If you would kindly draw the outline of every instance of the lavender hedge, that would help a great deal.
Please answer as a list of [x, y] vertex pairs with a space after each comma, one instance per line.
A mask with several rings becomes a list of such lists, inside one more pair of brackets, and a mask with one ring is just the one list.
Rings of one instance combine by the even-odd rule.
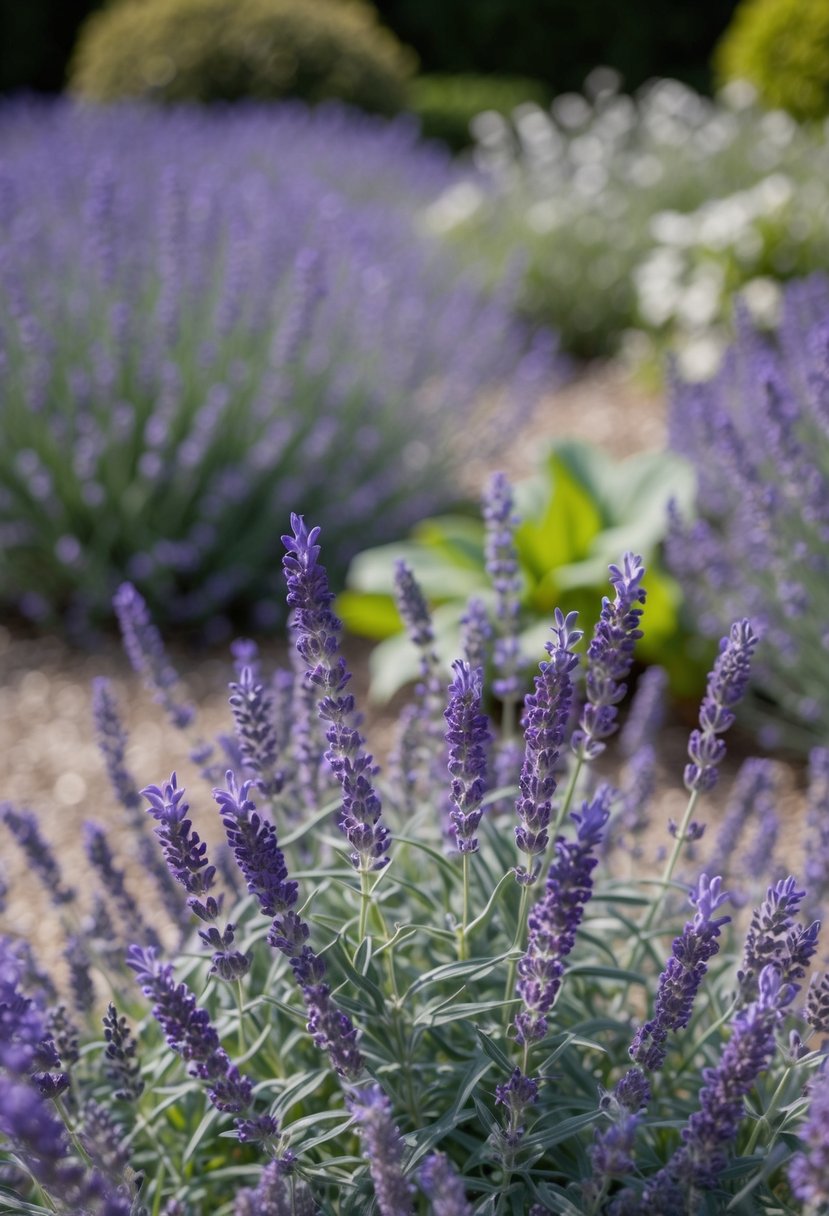
[[696, 518], [690, 522], [675, 510], [668, 538], [668, 560], [688, 596], [699, 629], [713, 638], [734, 615], [749, 614], [764, 639], [747, 714], [770, 746], [783, 744], [803, 750], [825, 742], [829, 716], [825, 693], [829, 677], [829, 633], [826, 629], [824, 603], [829, 553], [829, 280], [817, 275], [788, 287], [782, 321], [773, 344], [756, 333], [743, 313], [738, 314], [739, 335], [721, 372], [710, 382], [695, 385], [673, 384], [671, 407], [671, 444], [691, 459], [697, 475]]
[[481, 403], [499, 397], [512, 420], [548, 385], [555, 363], [547, 337], [532, 342], [511, 318], [507, 300], [482, 296], [445, 251], [417, 232], [416, 212], [456, 178], [444, 154], [418, 144], [411, 124], [386, 124], [333, 108], [310, 112], [298, 105], [203, 112], [14, 103], [0, 108], [0, 363], [4, 383], [0, 430], [0, 600], [37, 620], [63, 620], [76, 630], [105, 613], [118, 582], [128, 578], [142, 589], [158, 618], [178, 625], [206, 621], [215, 634], [245, 605], [263, 625], [282, 612], [271, 539], [290, 506], [307, 511], [325, 524], [337, 570], [364, 544], [388, 539], [458, 494], [454, 476], [470, 436], [486, 452], [497, 442], [497, 424], [475, 426]]
[[[0, 937], [0, 1201], [13, 1211], [98, 1216], [312, 1216], [541, 1216], [817, 1213], [826, 1205], [828, 977], [815, 972], [805, 993], [829, 886], [826, 840], [810, 841], [809, 891], [756, 865], [749, 876], [756, 906], [738, 931], [721, 874], [696, 868], [702, 800], [716, 783], [759, 641], [748, 619], [736, 622], [722, 641], [688, 748], [686, 813], [668, 832], [645, 834], [661, 685], [651, 677], [620, 714], [646, 612], [646, 571], [632, 552], [615, 567], [583, 660], [573, 651], [583, 633], [574, 614], [557, 613], [533, 689], [497, 731], [482, 711], [482, 663], [492, 650], [498, 680], [509, 680], [514, 618], [505, 610], [495, 638], [471, 631], [447, 689], [429, 656], [430, 625], [422, 596], [407, 577], [407, 620], [425, 668], [386, 776], [377, 768], [361, 730], [316, 529], [294, 514], [283, 560], [296, 654], [291, 671], [266, 672], [254, 642], [236, 643], [229, 701], [233, 731], [212, 749], [202, 743], [158, 636], [134, 588], [119, 591], [119, 614], [131, 656], [190, 747], [184, 783], [176, 774], [140, 791], [125, 762], [126, 739], [114, 698], [98, 685], [95, 721], [114, 796], [96, 807], [109, 826], [89, 825], [90, 905], [68, 884], [34, 816], [5, 804], [1, 818], [27, 860], [26, 885], [38, 879], [53, 901], [68, 966], [57, 983], [22, 940]], [[513, 520], [501, 517], [489, 571], [508, 609], [514, 563]], [[813, 753], [810, 824], [826, 814], [828, 751]], [[226, 838], [225, 849], [210, 851], [202, 838], [211, 801]], [[625, 764], [616, 787], [606, 779], [618, 727]], [[142, 858], [130, 882], [115, 852]], [[488, 504], [494, 517], [506, 488], [500, 479]], [[740, 873], [741, 851], [716, 865]], [[742, 778], [741, 804], [759, 775]]]

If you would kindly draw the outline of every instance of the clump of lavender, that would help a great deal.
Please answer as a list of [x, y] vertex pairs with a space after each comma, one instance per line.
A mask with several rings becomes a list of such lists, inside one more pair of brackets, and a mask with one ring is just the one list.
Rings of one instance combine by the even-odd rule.
[[[0, 325], [4, 365], [14, 368], [0, 434], [0, 599], [5, 605], [83, 633], [91, 621], [109, 620], [112, 590], [126, 576], [147, 599], [158, 622], [203, 628], [212, 641], [227, 636], [233, 616], [267, 628], [285, 616], [272, 550], [272, 523], [295, 509], [323, 522], [340, 572], [358, 547], [390, 541], [456, 499], [459, 470], [473, 445], [487, 455], [501, 446], [504, 418], [514, 425], [559, 374], [548, 337], [534, 339], [512, 313], [510, 285], [486, 293], [422, 230], [421, 209], [465, 176], [440, 149], [421, 143], [412, 124], [379, 122], [334, 107], [244, 106], [206, 110], [133, 106], [30, 105], [22, 100], [0, 108], [4, 182], [0, 218]], [[479, 404], [497, 395], [505, 403], [480, 427]]]
[[345, 691], [350, 677], [339, 649], [340, 622], [329, 607], [333, 599], [325, 569], [319, 562], [320, 546], [316, 543], [320, 530], [317, 526], [309, 532], [300, 516], [291, 515], [293, 534], [282, 537], [287, 552], [282, 561], [288, 588], [288, 605], [292, 609], [297, 649], [307, 665], [306, 676], [317, 691], [319, 716], [328, 724], [326, 758], [339, 782], [343, 794], [338, 825], [352, 848], [349, 861], [364, 874], [383, 868], [388, 862], [389, 833], [381, 818], [381, 804], [372, 782], [376, 773], [371, 755], [364, 750], [364, 741], [358, 730], [353, 696]]
[[635, 643], [642, 635], [639, 625], [646, 593], [641, 585], [645, 570], [640, 557], [631, 553], [625, 553], [621, 566], [610, 565], [610, 579], [615, 591], [614, 600], [604, 597], [600, 617], [587, 651], [586, 674], [586, 700], [577, 730], [572, 733], [571, 746], [579, 760], [593, 760], [605, 750], [607, 739], [617, 730], [618, 705], [627, 691], [626, 679], [632, 665]]
[[818, 607], [827, 570], [829, 441], [825, 425], [825, 400], [829, 380], [825, 352], [829, 296], [825, 277], [815, 276], [788, 286], [774, 345], [758, 337], [743, 311], [739, 316], [738, 336], [719, 373], [705, 384], [672, 383], [670, 439], [673, 447], [692, 461], [697, 477], [696, 520], [685, 520], [673, 513], [666, 558], [684, 588], [700, 631], [713, 638], [731, 620], [749, 616], [765, 643], [755, 667], [745, 718], [768, 744], [785, 744], [804, 751], [824, 744], [828, 719], [823, 693], [829, 674], [825, 631], [820, 623]]

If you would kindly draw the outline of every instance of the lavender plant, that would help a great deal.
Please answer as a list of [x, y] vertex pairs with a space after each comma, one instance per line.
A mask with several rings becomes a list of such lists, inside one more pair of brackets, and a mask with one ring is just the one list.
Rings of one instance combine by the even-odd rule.
[[[585, 658], [578, 659], [576, 614], [554, 613], [547, 653], [519, 714], [524, 763], [510, 798], [496, 785], [486, 758], [495, 727], [482, 711], [483, 668], [459, 658], [445, 690], [445, 771], [406, 789], [375, 765], [363, 736], [316, 529], [294, 514], [283, 560], [298, 663], [292, 676], [326, 734], [285, 730], [286, 672], [269, 675], [250, 641], [233, 646], [227, 719], [237, 727], [235, 760], [212, 795], [202, 748], [184, 756], [189, 795], [174, 776], [137, 795], [162, 857], [199, 922], [188, 937], [185, 913], [153, 895], [158, 879], [139, 856], [132, 897], [120, 862], [141, 827], [123, 814], [117, 834], [89, 828], [94, 873], [81, 891], [70, 891], [34, 817], [6, 806], [3, 820], [32, 867], [10, 891], [12, 902], [39, 881], [52, 901], [69, 954], [83, 944], [87, 993], [68, 1013], [63, 975], [44, 981], [25, 943], [0, 936], [0, 1210], [67, 1216], [314, 1216], [587, 1216], [815, 1213], [825, 1200], [825, 1037], [829, 1032], [829, 979], [817, 971], [803, 990], [818, 947], [819, 922], [801, 918], [807, 894], [793, 875], [756, 892], [747, 934], [728, 913], [729, 894], [719, 874], [700, 873], [685, 892], [694, 910], [687, 920], [675, 873], [688, 871], [706, 797], [718, 775], [757, 641], [747, 620], [733, 624], [713, 666], [683, 780], [690, 799], [660, 876], [618, 865], [613, 819], [631, 812], [611, 783], [615, 742], [624, 760], [652, 746], [659, 681], [650, 680], [620, 735], [621, 694], [640, 629], [647, 629], [647, 575], [632, 552], [610, 568], [611, 585]], [[96, 722], [115, 807], [136, 802], [113, 697], [98, 691]], [[84, 899], [102, 895], [112, 910], [105, 951], [99, 931], [81, 938]], [[225, 835], [234, 872], [210, 863], [204, 841], [211, 817]], [[426, 610], [409, 575], [405, 580], [419, 643], [428, 641]], [[315, 794], [301, 772], [317, 739]], [[820, 801], [825, 756], [814, 756], [814, 801]]]
[[766, 742], [804, 750], [824, 743], [828, 718], [823, 692], [829, 673], [826, 632], [822, 625], [819, 604], [829, 560], [829, 446], [827, 442], [826, 411], [829, 382], [826, 360], [829, 288], [825, 279], [817, 276], [790, 286], [775, 344], [764, 341], [742, 314], [740, 333], [721, 372], [706, 385], [674, 384], [671, 408], [671, 442], [692, 460], [697, 475], [696, 518], [675, 510], [668, 538], [667, 556], [688, 597], [699, 630], [712, 638], [736, 616], [749, 615], [764, 642], [753, 670], [753, 688], [745, 719], [756, 727]]
[[499, 411], [481, 411], [483, 399], [499, 400], [515, 420], [559, 372], [548, 337], [531, 338], [511, 316], [508, 296], [484, 295], [435, 241], [417, 232], [416, 215], [458, 173], [439, 149], [420, 145], [410, 124], [386, 124], [333, 108], [310, 112], [297, 104], [208, 112], [123, 106], [109, 109], [18, 102], [0, 109], [0, 357], [4, 386], [0, 450], [0, 601], [37, 621], [63, 621], [77, 631], [109, 612], [111, 597], [124, 578], [136, 585], [161, 623], [206, 625], [214, 636], [228, 631], [228, 613], [264, 626], [285, 615], [270, 542], [290, 506], [311, 512], [325, 524], [340, 571], [359, 545], [389, 539], [424, 515], [457, 499], [455, 472], [469, 447], [494, 450]]

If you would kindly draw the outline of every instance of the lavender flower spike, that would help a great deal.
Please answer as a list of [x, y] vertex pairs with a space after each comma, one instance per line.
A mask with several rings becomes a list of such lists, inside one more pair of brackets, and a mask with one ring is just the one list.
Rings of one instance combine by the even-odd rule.
[[120, 586], [113, 599], [113, 604], [119, 623], [126, 652], [135, 671], [143, 676], [145, 683], [169, 717], [174, 726], [184, 730], [194, 719], [194, 710], [192, 706], [178, 702], [172, 692], [180, 679], [166, 654], [160, 634], [152, 622], [145, 601], [132, 584], [127, 582]]
[[294, 906], [297, 898], [297, 882], [287, 881], [287, 869], [282, 851], [278, 845], [276, 830], [273, 825], [262, 819], [249, 795], [252, 782], [246, 782], [239, 787], [232, 771], [226, 773], [226, 790], [214, 789], [213, 796], [218, 805], [229, 846], [244, 877], [249, 892], [257, 897], [264, 913], [272, 917]]
[[160, 943], [154, 929], [145, 921], [138, 904], [126, 885], [124, 871], [117, 866], [104, 830], [97, 824], [88, 821], [83, 824], [85, 849], [89, 860], [98, 873], [105, 889], [117, 907], [127, 928], [125, 936], [139, 937], [148, 944], [157, 947]]
[[691, 732], [688, 748], [690, 763], [685, 767], [684, 779], [686, 788], [691, 792], [708, 792], [715, 786], [718, 775], [718, 767], [725, 755], [725, 744], [719, 736], [729, 729], [735, 719], [733, 708], [743, 697], [748, 683], [751, 659], [758, 640], [749, 620], [745, 619], [732, 625], [729, 636], [721, 640], [719, 653], [708, 679], [707, 689], [700, 708], [700, 728]]
[[472, 1207], [466, 1197], [462, 1181], [444, 1153], [432, 1153], [423, 1162], [419, 1175], [420, 1186], [431, 1203], [432, 1216], [472, 1216]]
[[36, 873], [44, 885], [53, 903], [57, 906], [75, 900], [76, 893], [73, 888], [65, 886], [60, 868], [51, 848], [41, 836], [38, 823], [34, 814], [26, 810], [16, 810], [9, 803], [0, 804], [0, 817], [3, 821], [28, 859], [30, 869]]
[[267, 796], [278, 794], [282, 789], [284, 782], [283, 774], [277, 770], [278, 745], [273, 717], [273, 697], [256, 677], [252, 668], [245, 665], [241, 670], [239, 681], [230, 683], [229, 703], [233, 717], [236, 736], [245, 766], [255, 777], [258, 788]]
[[802, 979], [817, 948], [820, 922], [815, 921], [806, 926], [795, 920], [805, 894], [805, 890], [799, 890], [793, 875], [768, 887], [764, 901], [753, 912], [746, 938], [743, 957], [737, 976], [741, 999], [745, 1001], [756, 999], [758, 978], [763, 968], [773, 963], [780, 973], [783, 982], [798, 987], [796, 981]]
[[810, 1102], [807, 1120], [801, 1130], [800, 1137], [807, 1151], [797, 1153], [789, 1166], [789, 1178], [795, 1196], [816, 1211], [821, 1210], [829, 1203], [829, 1072], [824, 1068], [814, 1078], [809, 1088]]
[[108, 680], [101, 677], [93, 680], [93, 716], [98, 745], [103, 757], [110, 782], [119, 800], [129, 812], [140, 808], [140, 796], [134, 779], [127, 768], [125, 759], [127, 736], [119, 716], [117, 704]]
[[707, 963], [719, 949], [719, 939], [722, 926], [731, 920], [728, 916], [714, 917], [714, 912], [729, 898], [729, 894], [721, 890], [721, 877], [710, 879], [703, 873], [688, 897], [696, 909], [695, 917], [687, 922], [681, 935], [674, 939], [671, 958], [660, 976], [653, 1017], [638, 1029], [629, 1052], [634, 1062], [649, 1070], [658, 1070], [664, 1063], [667, 1052], [666, 1043], [669, 1032], [674, 1032], [687, 1026], [690, 1019], [694, 999], [707, 969]]
[[411, 1216], [414, 1210], [412, 1185], [405, 1179], [403, 1171], [404, 1144], [392, 1117], [391, 1103], [378, 1084], [356, 1091], [348, 1100], [349, 1107], [356, 1120], [365, 1155], [368, 1161], [380, 1216]]
[[513, 498], [511, 486], [503, 472], [494, 474], [483, 498], [482, 511], [486, 529], [486, 568], [496, 593], [497, 601], [496, 612], [498, 627], [494, 650], [495, 678], [492, 688], [496, 695], [507, 701], [513, 701], [518, 698], [521, 689], [519, 673], [521, 656], [517, 633], [520, 611], [521, 579], [513, 536], [517, 521], [513, 514]]
[[524, 1009], [516, 1015], [515, 1022], [518, 1043], [528, 1044], [542, 1039], [546, 1033], [546, 1017], [553, 1005], [560, 989], [564, 970], [564, 960], [572, 950], [585, 907], [592, 890], [592, 872], [598, 860], [596, 855], [609, 814], [613, 790], [604, 784], [591, 801], [583, 804], [581, 812], [573, 812], [572, 817], [577, 825], [577, 839], [572, 842], [559, 835], [555, 843], [556, 857], [550, 866], [544, 894], [530, 911], [528, 918], [529, 933], [527, 951], [517, 964], [518, 980], [515, 991], [523, 999]]
[[188, 905], [203, 920], [213, 920], [218, 913], [218, 901], [209, 896], [207, 906], [197, 897], [208, 893], [213, 886], [216, 868], [209, 864], [206, 845], [192, 828], [188, 804], [184, 799], [185, 789], [177, 785], [177, 776], [175, 771], [163, 786], [148, 786], [140, 792], [149, 804], [147, 811], [160, 825], [154, 829], [172, 877], [183, 886], [189, 894]]
[[486, 717], [481, 711], [483, 673], [481, 668], [473, 670], [462, 660], [455, 660], [452, 665], [455, 675], [449, 689], [449, 703], [444, 715], [448, 724], [446, 735], [449, 751], [449, 771], [452, 778], [451, 797], [453, 808], [450, 813], [458, 849], [462, 854], [478, 851], [478, 841], [475, 835], [482, 816], [481, 802], [487, 787], [486, 770], [487, 744], [491, 738]]
[[641, 585], [645, 572], [641, 557], [631, 553], [625, 553], [621, 567], [609, 566], [610, 581], [615, 591], [614, 601], [604, 596], [599, 620], [587, 650], [586, 701], [578, 729], [572, 734], [571, 745], [576, 756], [590, 761], [605, 751], [605, 740], [617, 730], [618, 705], [627, 691], [625, 681], [631, 667], [635, 642], [643, 635], [638, 627], [643, 610], [638, 605], [645, 603], [645, 592]]
[[[519, 782], [519, 796], [516, 802], [516, 811], [521, 824], [515, 830], [516, 845], [530, 860], [544, 853], [549, 839], [548, 829], [552, 815], [552, 800], [557, 787], [556, 768], [568, 723], [573, 692], [571, 674], [579, 659], [572, 651], [584, 634], [576, 627], [577, 613], [564, 614], [555, 608], [554, 640], [545, 645], [550, 660], [539, 663], [540, 674], [534, 679], [534, 691], [525, 697], [522, 724], [525, 734], [525, 754]], [[516, 869], [517, 881], [527, 884], [535, 881], [539, 869], [528, 866]]]
[[381, 804], [373, 785], [376, 769], [371, 755], [364, 751], [364, 740], [359, 731], [353, 696], [344, 692], [350, 676], [339, 650], [341, 623], [331, 610], [332, 595], [325, 569], [319, 562], [320, 546], [316, 543], [320, 528], [307, 529], [301, 516], [291, 514], [292, 536], [282, 537], [287, 552], [282, 561], [288, 589], [287, 603], [293, 609], [297, 650], [307, 665], [306, 676], [318, 691], [318, 716], [328, 723], [326, 757], [341, 787], [342, 799], [339, 826], [352, 847], [350, 860], [355, 869], [365, 872], [381, 869], [388, 864], [389, 833], [381, 819]]
[[252, 1083], [237, 1070], [221, 1046], [218, 1035], [206, 1011], [199, 1007], [193, 994], [184, 983], [175, 984], [172, 965], [158, 963], [154, 949], [131, 946], [127, 957], [128, 965], [135, 971], [144, 994], [154, 1002], [153, 1015], [162, 1027], [169, 1046], [191, 1064], [190, 1074], [209, 1083], [208, 1098], [219, 1111], [239, 1114], [248, 1108], [252, 1099]]

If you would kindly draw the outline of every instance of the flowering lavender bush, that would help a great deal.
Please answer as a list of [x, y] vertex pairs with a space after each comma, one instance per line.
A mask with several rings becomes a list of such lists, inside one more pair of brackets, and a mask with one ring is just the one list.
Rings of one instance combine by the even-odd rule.
[[427, 211], [427, 223], [479, 260], [483, 249], [497, 279], [510, 262], [524, 260], [523, 304], [528, 311], [557, 325], [567, 348], [590, 355], [625, 346], [638, 358], [650, 358], [668, 342], [690, 375], [708, 375], [727, 340], [733, 293], [740, 288], [763, 325], [774, 323], [782, 281], [829, 265], [826, 224], [828, 145], [825, 129], [800, 128], [787, 113], [761, 110], [749, 85], [735, 84], [712, 101], [673, 79], [651, 82], [634, 97], [619, 94], [616, 74], [601, 68], [589, 77], [584, 95], [569, 93], [555, 99], [549, 112], [533, 104], [518, 107], [510, 121], [490, 112], [475, 122], [477, 164], [491, 177], [494, 193], [467, 183], [453, 186]]
[[385, 124], [332, 108], [310, 112], [299, 106], [161, 112], [127, 107], [104, 110], [20, 103], [0, 110], [0, 363], [4, 386], [0, 439], [0, 599], [38, 620], [63, 618], [76, 629], [107, 612], [114, 589], [126, 577], [142, 590], [157, 618], [180, 624], [208, 620], [216, 633], [245, 605], [262, 624], [283, 611], [271, 539], [290, 505], [311, 512], [327, 526], [333, 562], [340, 570], [360, 544], [387, 539], [458, 494], [453, 474], [472, 437], [486, 449], [495, 445], [497, 409], [479, 420], [484, 403], [500, 399], [518, 418], [555, 371], [546, 337], [532, 344], [511, 319], [506, 301], [483, 297], [441, 247], [416, 235], [413, 214], [456, 177], [444, 153], [418, 145], [410, 124]]
[[[792, 876], [758, 886], [747, 934], [734, 930], [721, 877], [693, 871], [689, 845], [701, 837], [700, 802], [715, 783], [758, 641], [748, 621], [738, 621], [722, 641], [689, 746], [687, 809], [653, 878], [613, 830], [616, 818], [647, 813], [640, 781], [638, 803], [595, 775], [596, 757], [608, 758], [644, 617], [646, 572], [635, 553], [616, 564], [582, 663], [574, 651], [581, 632], [574, 614], [554, 613], [546, 656], [507, 738], [497, 738], [481, 709], [480, 647], [468, 649], [439, 705], [425, 682], [403, 728], [421, 747], [401, 747], [386, 778], [366, 750], [316, 529], [294, 515], [283, 561], [297, 653], [294, 675], [266, 676], [254, 644], [237, 644], [230, 700], [234, 731], [221, 748], [191, 748], [186, 785], [175, 775], [137, 795], [148, 814], [138, 821], [116, 704], [97, 690], [96, 718], [112, 789], [126, 814], [110, 838], [141, 857], [151, 824], [165, 867], [140, 865], [131, 894], [101, 826], [88, 827], [108, 904], [96, 906], [94, 930], [34, 819], [6, 805], [1, 818], [56, 906], [73, 983], [60, 995], [23, 940], [0, 938], [0, 1195], [10, 1211], [111, 1216], [291, 1213], [469, 1216], [816, 1211], [826, 1198], [824, 1037], [829, 1033], [829, 982], [818, 972], [804, 995], [803, 979], [817, 949], [819, 924], [801, 917], [805, 892]], [[120, 614], [135, 649], [143, 638], [150, 683], [169, 668], [135, 593], [122, 592]], [[651, 752], [657, 690], [651, 682], [638, 696], [621, 735], [624, 754]], [[210, 858], [199, 827], [211, 813], [223, 825], [227, 847]], [[428, 622], [409, 579], [407, 605], [428, 654]], [[158, 693], [179, 730], [193, 730], [166, 681]], [[499, 594], [509, 603], [509, 536], [500, 541]], [[165, 876], [181, 891], [177, 914], [153, 894]], [[825, 796], [826, 755], [814, 759], [815, 800]], [[414, 719], [445, 718], [445, 734], [427, 723], [412, 737]], [[813, 883], [810, 907], [829, 889]]]
[[770, 743], [806, 748], [825, 742], [828, 716], [824, 692], [829, 675], [828, 636], [822, 624], [822, 600], [829, 561], [829, 446], [825, 421], [829, 380], [826, 358], [829, 320], [829, 283], [817, 276], [789, 287], [775, 346], [762, 341], [743, 314], [740, 335], [719, 375], [704, 385], [674, 384], [671, 409], [671, 440], [674, 447], [692, 459], [697, 475], [696, 520], [692, 521], [676, 510], [668, 541], [668, 560], [688, 595], [698, 627], [712, 638], [733, 615], [748, 613], [765, 639], [755, 670], [749, 715]]

